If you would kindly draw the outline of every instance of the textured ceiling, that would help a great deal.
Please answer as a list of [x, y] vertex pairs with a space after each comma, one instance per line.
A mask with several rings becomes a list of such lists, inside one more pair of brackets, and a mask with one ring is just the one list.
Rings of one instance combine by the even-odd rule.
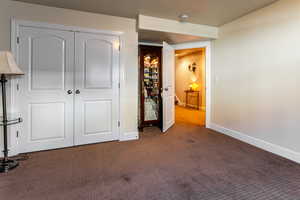
[[216, 26], [220, 26], [248, 13], [255, 10], [275, 2], [277, 0], [17, 0], [20, 1], [45, 5], [78, 10], [124, 17], [135, 18], [140, 14], [169, 19], [173, 19], [178, 20], [178, 16], [183, 13], [188, 14], [190, 17], [187, 22]]

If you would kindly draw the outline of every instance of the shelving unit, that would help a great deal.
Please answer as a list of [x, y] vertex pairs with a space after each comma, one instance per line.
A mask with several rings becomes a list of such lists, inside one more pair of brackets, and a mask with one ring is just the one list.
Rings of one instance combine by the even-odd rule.
[[140, 46], [140, 70], [141, 68], [140, 75], [140, 106], [141, 104], [140, 111], [141, 111], [140, 116], [140, 128], [148, 126], [161, 126], [160, 121], [161, 123], [161, 98], [160, 94], [161, 82], [161, 54], [162, 48], [160, 47], [144, 46]]

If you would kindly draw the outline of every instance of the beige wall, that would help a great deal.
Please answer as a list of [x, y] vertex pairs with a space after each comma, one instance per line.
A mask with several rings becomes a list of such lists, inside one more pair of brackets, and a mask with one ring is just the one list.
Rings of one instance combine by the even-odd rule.
[[247, 135], [264, 141], [300, 153], [300, 147], [300, 59], [300, 0], [281, 0], [276, 3], [241, 18], [220, 28], [219, 39], [213, 42], [212, 51], [213, 96], [212, 97], [212, 122], [221, 126], [243, 133]]
[[[212, 42], [212, 122], [221, 126], [244, 133], [244, 134], [300, 153], [300, 124], [300, 94], [299, 90], [300, 80], [300, 70], [299, 66], [300, 60], [299, 52], [300, 20], [300, 0], [282, 0], [263, 9], [254, 12], [220, 28], [219, 39]], [[124, 123], [122, 128], [124, 132], [136, 131], [137, 123], [137, 96], [138, 74], [137, 59], [138, 55], [136, 25], [135, 20], [56, 8], [52, 8], [22, 3], [6, 0], [0, 0], [0, 50], [10, 50], [10, 21], [12, 17], [19, 19], [38, 21], [106, 30], [123, 31], [125, 39], [125, 69], [124, 76], [125, 84], [121, 99], [121, 118]]]
[[24, 3], [7, 0], [0, 0], [0, 50], [10, 50], [10, 25], [12, 16], [17, 19], [36, 21], [73, 26], [96, 29], [105, 30], [120, 31], [124, 32], [125, 46], [125, 53], [123, 57], [125, 61], [125, 70], [122, 78], [124, 81], [124, 88], [122, 88], [121, 101], [121, 108], [122, 132], [137, 132], [137, 116], [138, 72], [137, 60], [138, 54], [138, 39], [136, 31], [136, 20], [110, 16], [76, 11], [64, 9], [48, 7]]
[[[201, 93], [201, 99], [199, 103], [199, 107], [205, 108], [205, 94], [203, 89], [205, 86], [205, 60], [204, 55], [206, 54], [202, 51], [201, 51], [190, 54], [184, 56], [176, 57], [175, 76], [176, 76], [175, 81], [175, 91], [178, 98], [180, 99], [181, 103], [186, 104], [185, 100], [186, 102], [185, 90], [189, 89], [189, 85], [193, 82], [195, 82], [200, 85], [199, 89]], [[195, 73], [190, 71], [189, 72], [188, 65], [190, 65], [195, 62], [197, 65], [197, 69]], [[196, 98], [191, 98], [189, 104], [196, 105], [197, 105]]]

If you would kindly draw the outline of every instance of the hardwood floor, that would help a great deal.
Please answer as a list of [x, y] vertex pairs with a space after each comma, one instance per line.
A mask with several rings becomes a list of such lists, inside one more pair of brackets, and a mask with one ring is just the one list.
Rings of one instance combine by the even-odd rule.
[[176, 118], [176, 122], [184, 122], [184, 123], [196, 125], [205, 126], [205, 111], [201, 110], [191, 109], [193, 108], [188, 108], [180, 106], [176, 106], [175, 108]]

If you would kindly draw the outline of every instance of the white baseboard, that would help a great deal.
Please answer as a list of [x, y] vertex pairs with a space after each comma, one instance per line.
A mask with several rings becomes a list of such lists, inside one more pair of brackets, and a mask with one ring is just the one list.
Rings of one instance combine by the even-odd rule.
[[[8, 157], [18, 156], [16, 155], [20, 154], [15, 150], [13, 149], [12, 151], [11, 148], [9, 148]], [[0, 159], [1, 159], [5, 156], [4, 155], [1, 151], [0, 155]]]
[[119, 141], [123, 141], [138, 140], [139, 138], [139, 132], [137, 131], [135, 132], [126, 132], [122, 134], [121, 132], [120, 137]]
[[275, 144], [270, 143], [263, 140], [252, 137], [240, 132], [234, 130], [228, 129], [219, 125], [213, 123], [209, 123], [209, 128], [216, 131], [224, 134], [239, 140], [257, 147], [267, 151], [283, 157], [298, 163], [300, 164], [300, 153]]

